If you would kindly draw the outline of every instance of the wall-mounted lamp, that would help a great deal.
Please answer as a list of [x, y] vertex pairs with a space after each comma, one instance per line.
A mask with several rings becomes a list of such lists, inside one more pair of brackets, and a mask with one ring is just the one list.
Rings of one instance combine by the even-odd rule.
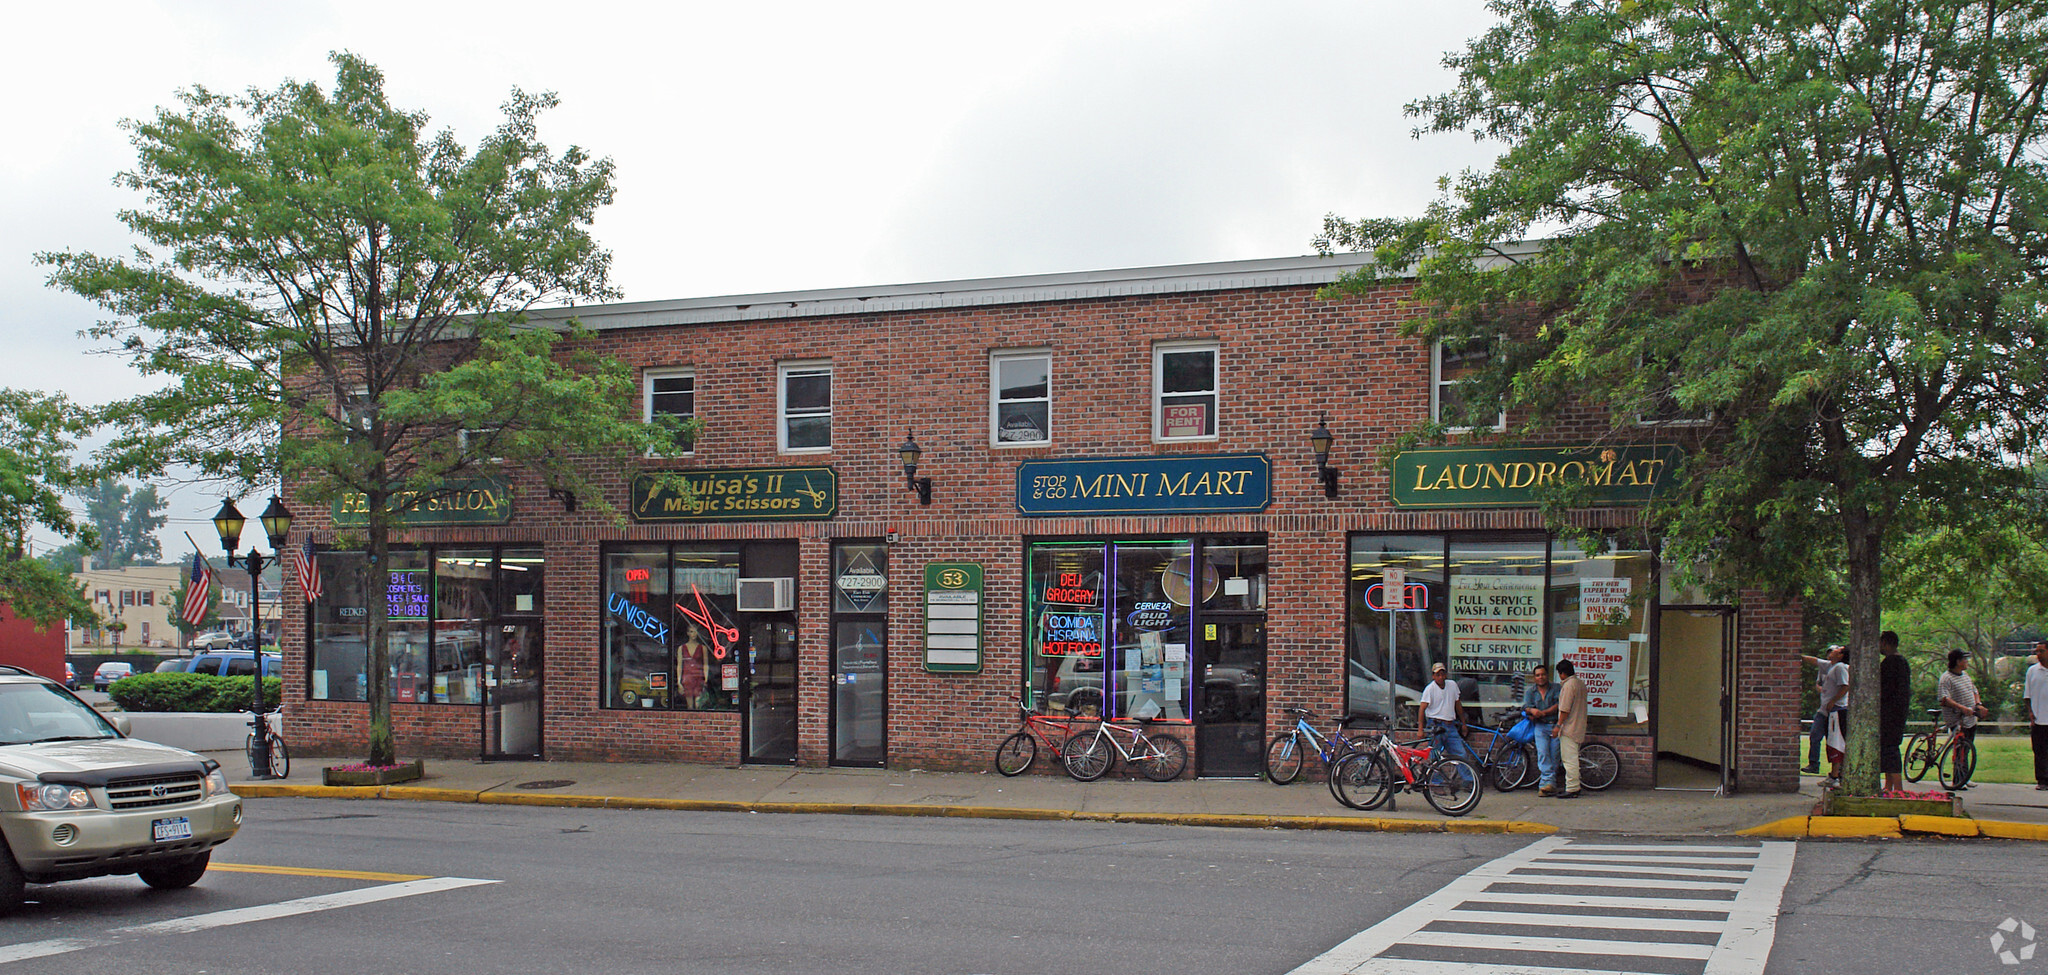
[[931, 492], [932, 482], [930, 477], [918, 478], [916, 473], [922, 452], [911, 431], [906, 430], [906, 441], [897, 448], [900, 456], [908, 487], [917, 492], [920, 505], [929, 505], [931, 501]]
[[1340, 470], [1327, 464], [1334, 438], [1333, 434], [1326, 428], [1326, 413], [1320, 413], [1317, 425], [1307, 434], [1315, 458], [1318, 476], [1322, 484], [1326, 498], [1333, 499], [1337, 498], [1339, 493], [1338, 486]]

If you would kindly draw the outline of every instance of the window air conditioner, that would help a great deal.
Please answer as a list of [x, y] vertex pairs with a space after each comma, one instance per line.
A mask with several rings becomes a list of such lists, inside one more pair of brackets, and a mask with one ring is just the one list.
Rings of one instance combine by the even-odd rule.
[[786, 577], [774, 578], [741, 578], [737, 580], [737, 611], [742, 612], [782, 612], [794, 610], [794, 579]]

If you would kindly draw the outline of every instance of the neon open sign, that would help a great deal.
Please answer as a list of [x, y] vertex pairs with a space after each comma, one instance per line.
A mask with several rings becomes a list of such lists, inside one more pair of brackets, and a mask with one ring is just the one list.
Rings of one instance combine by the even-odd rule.
[[[1403, 604], [1393, 607], [1394, 611], [1419, 612], [1428, 610], [1428, 590], [1426, 585], [1421, 583], [1409, 583], [1404, 586], [1404, 594]], [[1366, 588], [1365, 599], [1367, 608], [1374, 611], [1387, 611], [1384, 586], [1380, 583], [1375, 583]]]

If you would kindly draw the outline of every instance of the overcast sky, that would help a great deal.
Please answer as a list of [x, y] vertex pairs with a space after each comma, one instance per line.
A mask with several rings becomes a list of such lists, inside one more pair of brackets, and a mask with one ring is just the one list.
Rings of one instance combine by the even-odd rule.
[[[110, 181], [134, 160], [120, 120], [144, 117], [189, 85], [237, 91], [294, 78], [333, 82], [327, 52], [350, 49], [383, 69], [394, 105], [423, 111], [471, 145], [494, 124], [511, 88], [557, 91], [562, 106], [542, 118], [542, 136], [556, 149], [575, 144], [617, 162], [617, 201], [599, 216], [595, 234], [614, 253], [614, 283], [630, 301], [1286, 256], [1310, 253], [1322, 216], [1415, 215], [1435, 195], [1438, 176], [1487, 163], [1494, 149], [1457, 134], [1413, 139], [1403, 105], [1452, 86], [1441, 57], [1491, 25], [1480, 0], [1225, 3], [1041, 2], [1019, 7], [957, 3], [657, 3], [216, 2], [37, 4], [11, 10], [0, 118], [14, 145], [0, 160], [0, 386], [62, 391], [93, 404], [136, 391], [141, 380], [76, 334], [98, 318], [92, 305], [49, 289], [30, 255], [45, 250], [122, 251], [132, 240], [114, 214], [137, 201]], [[217, 488], [162, 484], [172, 502], [165, 557], [188, 551], [186, 530], [212, 555]]]

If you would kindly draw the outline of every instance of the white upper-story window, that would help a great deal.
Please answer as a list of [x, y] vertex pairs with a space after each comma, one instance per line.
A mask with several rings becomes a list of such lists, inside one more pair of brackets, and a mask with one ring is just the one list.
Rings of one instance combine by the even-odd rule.
[[832, 389], [833, 367], [829, 361], [781, 363], [778, 369], [778, 448], [785, 452], [828, 452], [832, 445]]
[[1218, 346], [1215, 342], [1166, 344], [1155, 347], [1153, 367], [1153, 435], [1156, 441], [1213, 440], [1218, 436], [1219, 379]]
[[1471, 425], [1466, 410], [1469, 405], [1464, 385], [1467, 379], [1485, 367], [1493, 353], [1496, 336], [1438, 339], [1433, 345], [1431, 418], [1437, 422], [1450, 425], [1453, 432], [1487, 429], [1498, 431], [1505, 430], [1505, 411], [1496, 411], [1492, 424], [1484, 426]]
[[[658, 417], [673, 417], [683, 420], [694, 420], [694, 370], [686, 368], [647, 369], [643, 374], [643, 420], [652, 423]], [[694, 452], [694, 441], [685, 441], [685, 454]]]
[[458, 447], [462, 454], [479, 463], [501, 463], [503, 459], [495, 448], [496, 442], [502, 431], [503, 427], [484, 427], [480, 428], [462, 428], [458, 430]]
[[991, 353], [990, 410], [991, 443], [998, 446], [1044, 445], [1051, 442], [1050, 409], [1050, 352], [1042, 350], [1021, 350]]

